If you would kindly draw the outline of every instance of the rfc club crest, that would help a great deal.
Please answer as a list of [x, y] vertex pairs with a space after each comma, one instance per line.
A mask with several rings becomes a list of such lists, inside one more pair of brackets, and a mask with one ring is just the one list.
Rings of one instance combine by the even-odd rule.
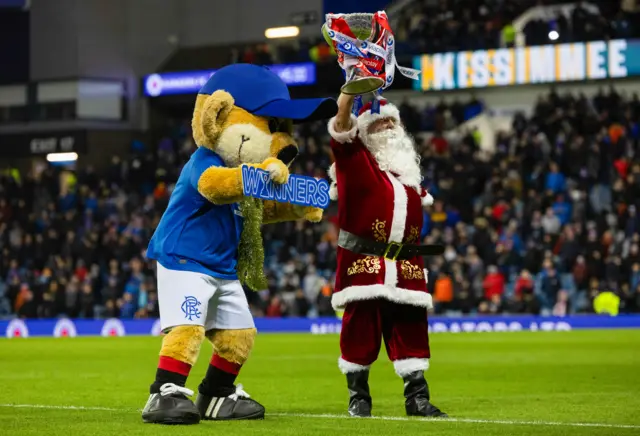
[[25, 338], [29, 336], [29, 332], [28, 328], [26, 324], [23, 320], [18, 319], [14, 319], [9, 322], [5, 333], [7, 338]]
[[105, 321], [101, 330], [101, 336], [112, 337], [121, 336], [125, 336], [126, 333], [124, 325], [121, 320], [114, 318], [110, 318]]
[[199, 319], [202, 313], [198, 308], [202, 304], [195, 297], [191, 296], [186, 296], [184, 301], [181, 306], [181, 310], [185, 315], [185, 319], [188, 319], [189, 321], [193, 321], [193, 318]]
[[77, 330], [75, 324], [71, 320], [63, 318], [63, 319], [58, 320], [54, 328], [54, 332], [53, 333], [54, 337], [73, 337], [77, 336]]

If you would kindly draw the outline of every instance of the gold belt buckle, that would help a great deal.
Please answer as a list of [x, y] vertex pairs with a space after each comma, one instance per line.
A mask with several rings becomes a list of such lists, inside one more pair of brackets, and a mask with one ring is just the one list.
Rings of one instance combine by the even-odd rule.
[[[404, 245], [400, 243], [390, 242], [387, 247], [382, 257], [389, 260], [394, 261], [396, 261]], [[389, 256], [389, 252], [391, 251], [393, 247], [398, 247], [393, 255], [394, 256]]]

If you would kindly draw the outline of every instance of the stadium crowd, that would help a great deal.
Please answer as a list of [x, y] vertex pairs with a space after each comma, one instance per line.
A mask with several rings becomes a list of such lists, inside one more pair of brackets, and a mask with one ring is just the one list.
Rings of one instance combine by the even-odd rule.
[[[546, 6], [571, 3], [564, 0], [416, 0], [405, 5], [391, 17], [393, 30], [397, 39], [396, 54], [401, 58], [421, 54], [490, 49], [513, 46], [516, 38], [514, 20], [530, 8], [536, 6]], [[522, 28], [526, 45], [538, 45], [640, 37], [640, 7], [635, 0], [592, 0], [588, 2], [575, 1], [576, 7], [567, 14], [558, 12], [546, 13], [534, 17]], [[335, 51], [319, 36], [315, 38], [302, 38], [296, 41], [267, 44], [262, 43], [251, 45], [233, 55], [230, 61], [266, 64], [312, 61], [318, 63], [335, 62]], [[552, 31], [558, 32], [555, 38], [549, 38]]]
[[[602, 291], [615, 292], [621, 299], [622, 311], [640, 312], [640, 101], [637, 94], [626, 98], [612, 89], [589, 99], [583, 95], [560, 95], [554, 91], [541, 97], [531, 118], [519, 113], [513, 120], [513, 133], [500, 133], [491, 156], [479, 150], [475, 136], [471, 132], [457, 143], [450, 143], [440, 134], [454, 105], [418, 109], [405, 104], [400, 107], [411, 131], [420, 131], [430, 125], [437, 131], [427, 139], [417, 139], [427, 186], [437, 200], [434, 206], [425, 211], [424, 242], [446, 244], [445, 256], [428, 259], [429, 285], [439, 313], [552, 313], [557, 315], [591, 311], [593, 299]], [[27, 317], [156, 317], [159, 311], [152, 263], [145, 259], [145, 247], [164, 209], [180, 169], [194, 149], [188, 122], [180, 122], [151, 152], [137, 146], [128, 158], [114, 157], [107, 172], [97, 174], [90, 166], [73, 171], [53, 166], [35, 167], [28, 175], [8, 168], [0, 177], [0, 315]], [[268, 290], [247, 293], [254, 315], [268, 317], [334, 315], [330, 304], [337, 238], [334, 206], [329, 209], [322, 224], [296, 222], [265, 226], [266, 269], [269, 280]], [[292, 171], [324, 178], [332, 159], [324, 123], [304, 125], [297, 132], [301, 152]]]
[[[413, 2], [403, 10], [397, 31], [399, 40], [405, 44], [400, 48], [404, 54], [431, 53], [498, 48], [502, 46], [512, 46], [515, 42], [516, 29], [513, 21], [530, 8], [536, 6], [546, 6], [571, 3], [565, 1], [543, 0], [525, 0], [517, 1], [495, 0], [424, 0]], [[534, 45], [637, 37], [640, 30], [638, 26], [640, 15], [635, 0], [597, 0], [588, 2], [591, 7], [595, 6], [599, 13], [588, 7], [583, 2], [577, 1], [574, 9], [568, 14], [558, 12], [548, 13], [533, 17], [525, 26], [523, 30], [527, 45]], [[557, 35], [555, 39], [549, 37], [551, 31], [556, 31]]]

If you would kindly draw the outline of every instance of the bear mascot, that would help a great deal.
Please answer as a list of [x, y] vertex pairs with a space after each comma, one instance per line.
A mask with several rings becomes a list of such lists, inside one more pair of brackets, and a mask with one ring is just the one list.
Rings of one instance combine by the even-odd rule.
[[[253, 348], [256, 329], [242, 285], [258, 290], [267, 288], [263, 267], [264, 253], [261, 231], [261, 224], [303, 219], [316, 222], [322, 218], [322, 209], [263, 200], [243, 196], [242, 165], [248, 165], [267, 171], [272, 181], [278, 184], [286, 183], [289, 176], [289, 166], [299, 152], [292, 135], [293, 123], [327, 119], [337, 112], [336, 101], [331, 99], [291, 99], [287, 87], [280, 77], [265, 67], [246, 64], [234, 64], [218, 70], [201, 89], [197, 97], [192, 122], [193, 137], [198, 147], [182, 170], [168, 205], [149, 244], [147, 257], [156, 260], [161, 329], [164, 333], [156, 377], [142, 415], [144, 422], [170, 424], [193, 424], [203, 420], [263, 419], [265, 408], [252, 398], [234, 381]], [[198, 356], [201, 344], [206, 337], [213, 344], [213, 354], [205, 376], [198, 388], [195, 404], [189, 398], [194, 392], [185, 387], [188, 375]]]

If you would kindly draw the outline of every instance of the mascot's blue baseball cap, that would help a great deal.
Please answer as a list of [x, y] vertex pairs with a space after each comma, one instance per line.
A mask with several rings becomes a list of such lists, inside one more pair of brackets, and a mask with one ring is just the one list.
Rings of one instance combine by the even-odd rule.
[[298, 99], [292, 100], [287, 87], [280, 77], [266, 67], [249, 64], [233, 64], [217, 70], [200, 90], [198, 94], [210, 95], [219, 90], [223, 90], [232, 95], [235, 101], [235, 105], [255, 115], [291, 119], [296, 122], [311, 121], [332, 118], [337, 112], [337, 105], [334, 99], [328, 98]]

